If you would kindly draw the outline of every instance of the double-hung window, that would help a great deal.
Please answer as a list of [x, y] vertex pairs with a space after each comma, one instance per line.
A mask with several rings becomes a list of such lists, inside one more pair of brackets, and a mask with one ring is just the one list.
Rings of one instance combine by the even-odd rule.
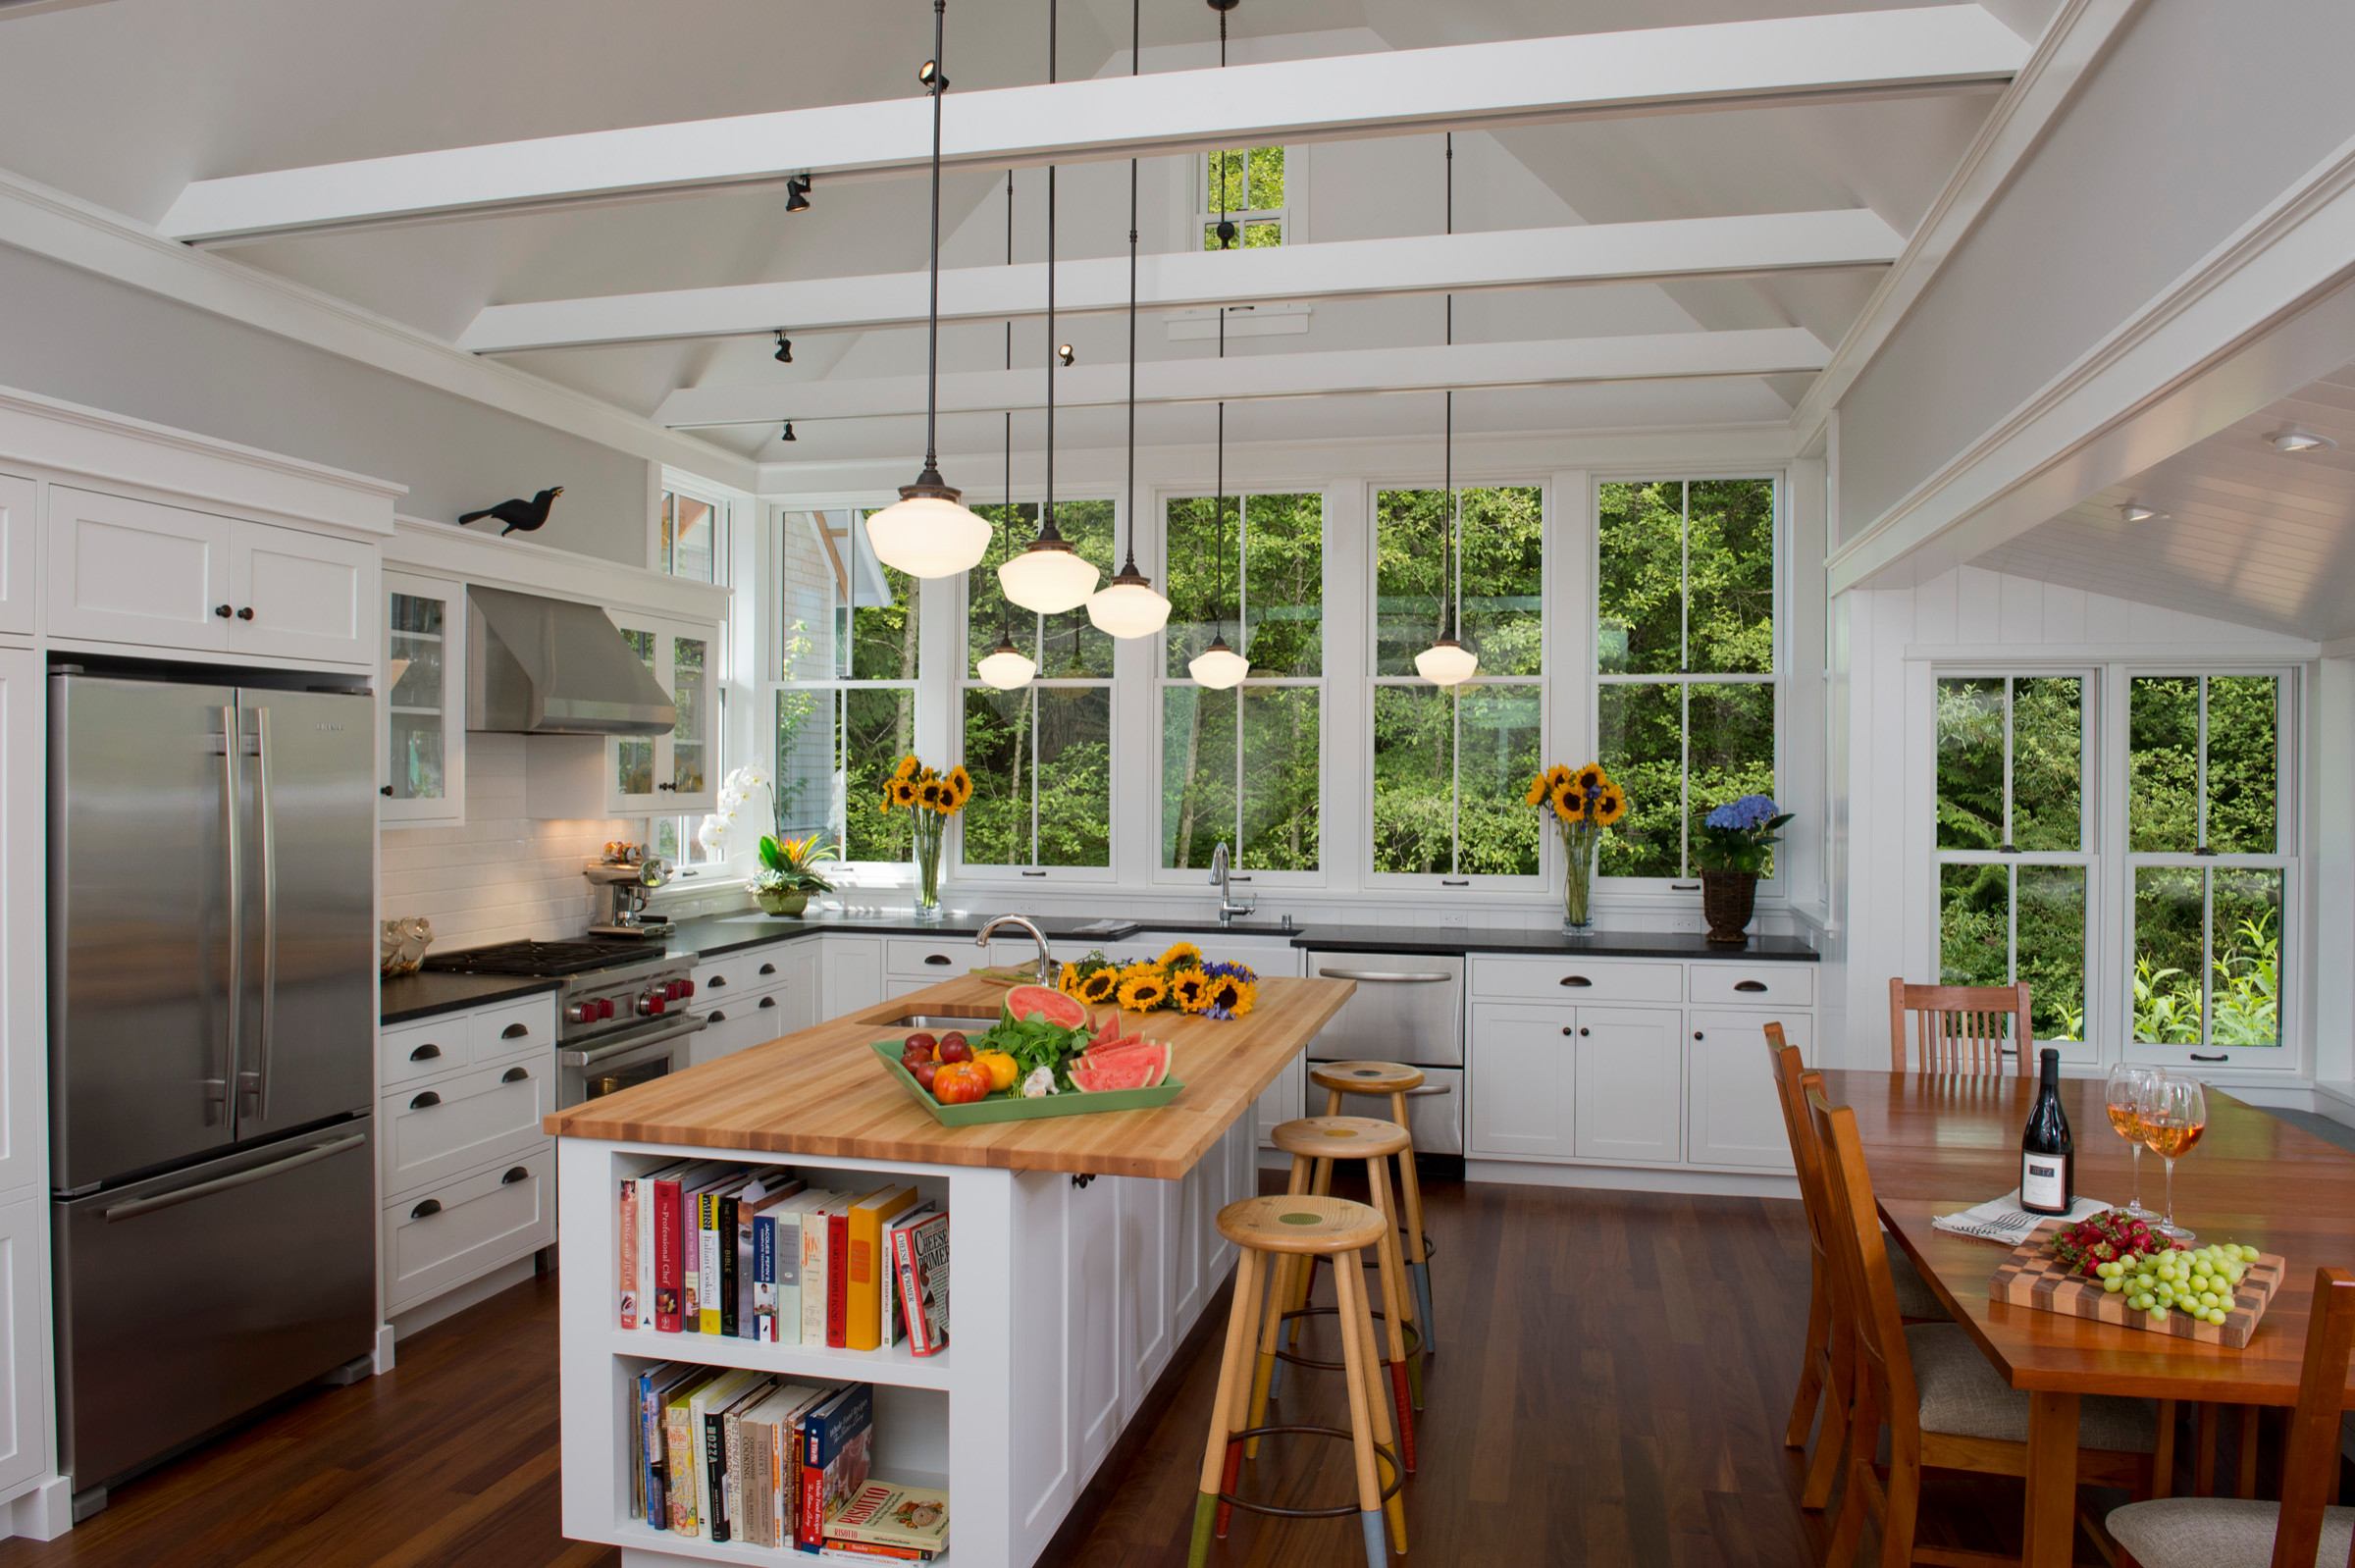
[[[962, 865], [968, 872], [997, 867], [1036, 876], [1055, 871], [1110, 874], [1114, 639], [1093, 627], [1084, 607], [1047, 616], [1009, 604], [996, 572], [999, 564], [1024, 548], [1038, 529], [1038, 506], [1021, 502], [973, 508], [996, 529], [988, 554], [968, 574], [966, 643], [962, 676], [962, 760], [972, 780], [973, 793], [962, 815]], [[1111, 575], [1117, 506], [1109, 498], [1058, 502], [1055, 513], [1058, 530], [1083, 557]], [[1013, 691], [997, 691], [978, 681], [973, 668], [1007, 637], [1038, 666], [1033, 680]]]
[[2285, 912], [2293, 907], [2290, 813], [2284, 810], [2289, 675], [2135, 674], [2126, 681], [2126, 869], [2130, 895], [2132, 1037], [2140, 1047], [2177, 1047], [2213, 1062], [2243, 1048], [2277, 1046], [2281, 1039], [2280, 988]]
[[789, 837], [818, 832], [837, 842], [847, 862], [905, 862], [910, 853], [908, 813], [883, 809], [884, 786], [897, 760], [914, 750], [921, 582], [879, 563], [867, 543], [863, 510], [849, 509], [781, 512], [770, 573], [768, 704], [777, 825]]
[[[1275, 145], [1208, 153], [1202, 160], [1203, 179], [1197, 192], [1204, 204], [1197, 218], [1206, 250], [1275, 246], [1284, 243], [1287, 224], [1285, 147]], [[1232, 226], [1232, 234], [1223, 235], [1220, 231], [1222, 221]]]
[[1774, 794], [1777, 776], [1776, 723], [1778, 690], [1774, 616], [1777, 485], [1768, 477], [1606, 482], [1597, 487], [1597, 759], [1626, 789], [1629, 814], [1599, 844], [1598, 870], [1604, 876], [1663, 880], [1695, 876], [1695, 826], [1711, 809], [1747, 794]]
[[2083, 671], [2044, 674], [1940, 674], [1936, 681], [1936, 842], [1941, 983], [1998, 987], [2026, 982], [2031, 992], [2031, 1032], [2037, 1041], [2084, 1041], [2089, 953], [2089, 900], [2096, 885], [2096, 836], [2088, 802], [2093, 799], [2092, 678]]
[[[1389, 490], [1377, 493], [1371, 762], [1371, 873], [1437, 878], [1444, 885], [1465, 885], [1474, 877], [1537, 879], [1544, 872], [1540, 815], [1523, 802], [1529, 781], [1540, 768], [1544, 735], [1544, 495], [1536, 486], [1460, 489], [1455, 569], [1449, 570], [1445, 490]], [[1452, 689], [1434, 686], [1417, 675], [1413, 658], [1442, 634], [1450, 593], [1457, 600], [1457, 640], [1480, 660], [1476, 677]]]
[[[1256, 875], [1320, 871], [1320, 799], [1325, 666], [1322, 497], [1313, 493], [1229, 496], [1221, 519], [1216, 497], [1172, 498], [1166, 506], [1166, 588], [1173, 604], [1160, 679], [1161, 772], [1158, 866], [1165, 871], [1207, 868], [1220, 842], [1231, 845], [1233, 865]], [[1193, 684], [1187, 665], [1222, 632], [1250, 666], [1244, 683], [1223, 691]]]

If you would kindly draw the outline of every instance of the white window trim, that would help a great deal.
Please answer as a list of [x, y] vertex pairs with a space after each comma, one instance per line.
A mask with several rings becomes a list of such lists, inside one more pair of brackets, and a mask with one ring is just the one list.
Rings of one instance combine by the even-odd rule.
[[[1270, 209], [1231, 207], [1224, 216], [1239, 230], [1231, 249], [1238, 251], [1246, 248], [1241, 231], [1245, 224], [1274, 221], [1281, 225], [1281, 247], [1289, 247], [1302, 241], [1303, 236], [1295, 232], [1293, 213], [1305, 211], [1300, 190], [1295, 184], [1299, 162], [1291, 145], [1281, 143], [1261, 144], [1284, 146], [1285, 204]], [[1191, 204], [1199, 208], [1187, 235], [1187, 248], [1212, 249], [1201, 243], [1204, 232], [1219, 223], [1222, 214], [1209, 201], [1211, 186], [1210, 152], [1202, 152], [1191, 158], [1195, 195], [1202, 199]], [[1247, 155], [1243, 195], [1248, 196], [1248, 154], [1252, 147], [1219, 149], [1223, 151], [1242, 151]]]

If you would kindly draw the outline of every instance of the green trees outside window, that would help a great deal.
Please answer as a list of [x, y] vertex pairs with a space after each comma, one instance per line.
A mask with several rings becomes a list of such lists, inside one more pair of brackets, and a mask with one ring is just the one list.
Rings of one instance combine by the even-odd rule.
[[1208, 153], [1203, 160], [1202, 215], [1203, 248], [1210, 251], [1230, 248], [1218, 234], [1218, 215], [1223, 211], [1236, 230], [1231, 248], [1250, 248], [1281, 245], [1284, 240], [1286, 210], [1285, 147], [1278, 145]]
[[1628, 791], [1629, 814], [1600, 844], [1597, 868], [1605, 876], [1670, 878], [1693, 876], [1693, 827], [1711, 808], [1746, 794], [1775, 794], [1774, 592], [1775, 482], [1762, 478], [1610, 482], [1597, 487], [1597, 759]]

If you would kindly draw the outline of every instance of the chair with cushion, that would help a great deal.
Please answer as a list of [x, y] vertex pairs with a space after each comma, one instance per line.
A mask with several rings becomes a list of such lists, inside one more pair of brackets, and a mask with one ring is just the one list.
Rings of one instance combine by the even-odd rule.
[[2341, 1420], [2351, 1349], [2355, 1349], [2355, 1275], [2337, 1267], [2318, 1269], [2297, 1402], [2292, 1412], [2282, 1465], [2282, 1500], [2278, 1504], [2233, 1498], [2182, 1497], [2133, 1503], [2114, 1511], [2106, 1523], [2121, 1549], [2120, 1568], [2339, 1568], [2355, 1564], [2355, 1508], [2329, 1505], [2339, 1480]]
[[[1881, 1568], [1903, 1568], [1914, 1562], [2009, 1564], [2013, 1559], [1915, 1544], [1922, 1473], [1931, 1468], [2025, 1477], [2031, 1395], [2008, 1385], [1960, 1324], [1902, 1324], [1870, 1179], [1852, 1111], [1831, 1107], [1817, 1087], [1807, 1094], [1809, 1115], [1823, 1157], [1824, 1186], [1829, 1199], [1831, 1250], [1838, 1272], [1832, 1294], [1834, 1335], [1853, 1335], [1853, 1412], [1848, 1435], [1846, 1487], [1825, 1560], [1827, 1568], [1844, 1568], [1853, 1561], [1868, 1510], [1881, 1517]], [[2080, 1402], [2079, 1483], [2125, 1488], [2139, 1499], [2163, 1493], [2172, 1469], [2172, 1403], [2091, 1395]], [[1884, 1427], [1891, 1442], [1885, 1483], [1875, 1460]]]
[[[1806, 1069], [1801, 1050], [1788, 1044], [1780, 1022], [1764, 1024], [1769, 1061], [1799, 1180], [1811, 1250], [1810, 1299], [1802, 1374], [1786, 1432], [1787, 1447], [1804, 1448], [1827, 1392], [1832, 1405], [1803, 1489], [1802, 1506], [1812, 1511], [1825, 1507], [1836, 1479], [1850, 1398], [1850, 1344], [1832, 1335], [1831, 1290], [1834, 1265], [1827, 1255], [1831, 1219], [1822, 1181], [1822, 1159], [1806, 1110], [1806, 1089], [1821, 1086], [1820, 1076]], [[1901, 1317], [1910, 1321], [1949, 1321], [1947, 1309], [1892, 1237], [1885, 1245]]]
[[[2015, 1058], [2019, 1071], [2025, 1071], [2032, 1053], [2025, 1045], [2032, 1041], [2029, 987], [2025, 983], [1999, 987], [1913, 985], [1896, 977], [1890, 981], [1892, 1071], [2003, 1074], [2007, 1054]], [[1919, 1052], [1918, 1066], [1909, 1063], [1908, 1014], [1913, 1015]]]

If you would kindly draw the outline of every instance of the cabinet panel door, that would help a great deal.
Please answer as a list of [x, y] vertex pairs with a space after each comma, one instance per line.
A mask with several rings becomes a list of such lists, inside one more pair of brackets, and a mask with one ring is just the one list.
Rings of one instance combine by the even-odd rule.
[[231, 586], [237, 607], [231, 623], [230, 651], [236, 653], [374, 665], [378, 552], [371, 545], [239, 520], [232, 534]]
[[1472, 1097], [1468, 1152], [1475, 1157], [1563, 1157], [1573, 1153], [1573, 1116], [1581, 1086], [1574, 1072], [1576, 1009], [1479, 1004], [1472, 1007], [1469, 1062]]
[[[606, 809], [610, 814], [643, 814], [659, 809], [655, 785], [666, 758], [667, 736], [616, 736], [606, 743]], [[623, 639], [658, 682], [663, 681], [660, 633], [648, 625], [634, 625], [625, 620], [618, 622]]]
[[1271, 1140], [1274, 1128], [1282, 1123], [1298, 1119], [1304, 1115], [1306, 1088], [1306, 1060], [1302, 1058], [1288, 1063], [1261, 1095], [1256, 1106], [1257, 1141], [1260, 1146], [1273, 1147]]
[[709, 810], [715, 807], [718, 780], [714, 773], [717, 696], [715, 680], [719, 650], [715, 637], [707, 629], [664, 630], [662, 650], [667, 668], [662, 680], [671, 693], [676, 709], [674, 728], [663, 740], [667, 765], [659, 778], [657, 793], [668, 797], [662, 808], [665, 812]]
[[225, 517], [51, 485], [48, 502], [47, 616], [50, 635], [217, 652], [227, 650], [235, 606], [230, 603], [232, 521]]
[[47, 1188], [47, 969], [45, 913], [40, 893], [46, 874], [45, 680], [42, 655], [30, 651], [0, 651], [0, 885], [12, 891], [0, 903], [0, 1193], [21, 1187]]
[[388, 823], [457, 825], [464, 821], [465, 736], [463, 727], [466, 602], [462, 584], [386, 574], [381, 581], [385, 610], [384, 664], [380, 677], [387, 721], [380, 819]]
[[1695, 1009], [1689, 1016], [1690, 1043], [1688, 1160], [1700, 1164], [1794, 1169], [1763, 1033], [1763, 1024], [1779, 1020], [1787, 1038], [1812, 1066], [1812, 1016], [1806, 1013]]
[[1676, 1162], [1682, 1158], [1684, 1060], [1681, 1012], [1676, 1010], [1582, 1008], [1578, 1011], [1576, 1154], [1582, 1158], [1649, 1162]]
[[49, 1300], [47, 1257], [50, 1217], [48, 1202], [39, 1194], [0, 1207], [0, 1490], [13, 1489], [51, 1469], [51, 1427], [47, 1413], [52, 1358], [45, 1323]]
[[36, 485], [30, 480], [0, 473], [0, 632], [29, 634], [33, 629]]
[[830, 1019], [883, 1001], [879, 938], [828, 935], [819, 939], [824, 943], [823, 961], [825, 967], [821, 997], [823, 1013]]

